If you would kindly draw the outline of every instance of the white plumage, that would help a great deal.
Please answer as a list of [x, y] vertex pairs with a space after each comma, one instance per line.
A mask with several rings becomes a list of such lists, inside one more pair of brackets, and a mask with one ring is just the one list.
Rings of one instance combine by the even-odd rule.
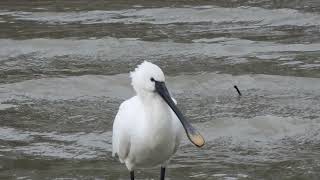
[[179, 120], [176, 115], [161, 96], [156, 91], [154, 81], [164, 82], [165, 78], [161, 69], [157, 66], [149, 62], [145, 61], [135, 69], [135, 71], [131, 73], [132, 85], [137, 95], [125, 101], [120, 105], [119, 110], [115, 118], [113, 126], [113, 135], [112, 139], [113, 155], [117, 154], [121, 162], [126, 164], [129, 171], [132, 171], [140, 167], [152, 167], [158, 165], [166, 166], [166, 164], [170, 158], [176, 151], [179, 145], [180, 140], [183, 134], [183, 128]]

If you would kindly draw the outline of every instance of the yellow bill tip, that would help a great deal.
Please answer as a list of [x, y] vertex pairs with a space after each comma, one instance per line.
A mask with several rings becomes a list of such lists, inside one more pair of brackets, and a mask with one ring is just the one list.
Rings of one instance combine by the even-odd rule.
[[205, 142], [204, 138], [199, 134], [195, 134], [195, 135], [190, 136], [190, 139], [192, 143], [198, 147], [200, 147], [204, 146]]

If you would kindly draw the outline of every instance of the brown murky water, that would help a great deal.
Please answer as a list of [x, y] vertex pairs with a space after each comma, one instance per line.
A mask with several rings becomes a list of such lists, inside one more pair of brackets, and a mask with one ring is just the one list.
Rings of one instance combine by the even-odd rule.
[[[0, 179], [108, 179], [113, 180], [128, 179], [128, 173], [124, 165], [111, 157], [111, 140], [112, 122], [119, 105], [123, 100], [133, 95], [127, 73], [144, 60], [156, 63], [165, 71], [170, 90], [188, 118], [205, 136], [207, 143], [203, 149], [199, 150], [185, 140], [170, 164], [167, 175], [168, 179], [211, 179], [215, 180], [256, 179], [297, 179], [316, 180], [320, 178], [320, 6], [319, 0], [279, 0], [269, 1], [259, 0], [213, 1], [155, 0], [115, 1], [23, 1], [0, 1]], [[137, 171], [137, 179], [159, 179], [159, 168]], [[233, 88], [234, 83], [238, 85], [243, 95], [240, 99]]]

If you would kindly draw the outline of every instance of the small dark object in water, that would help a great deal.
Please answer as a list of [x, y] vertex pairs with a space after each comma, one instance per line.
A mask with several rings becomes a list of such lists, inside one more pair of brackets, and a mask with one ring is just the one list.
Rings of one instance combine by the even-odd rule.
[[239, 96], [243, 96], [242, 95], [240, 91], [236, 85], [234, 85], [234, 87], [237, 91], [239, 95]]

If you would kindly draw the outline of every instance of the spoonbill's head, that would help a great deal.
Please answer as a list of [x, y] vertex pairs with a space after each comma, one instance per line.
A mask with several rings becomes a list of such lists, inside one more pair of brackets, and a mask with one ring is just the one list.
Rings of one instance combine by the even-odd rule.
[[132, 79], [132, 85], [138, 95], [143, 95], [147, 93], [153, 93], [158, 95], [162, 97], [162, 98], [174, 112], [182, 124], [189, 139], [192, 143], [199, 147], [203, 146], [205, 142], [203, 138], [197, 130], [186, 120], [181, 112], [171, 98], [169, 93], [165, 84], [165, 79], [164, 74], [160, 68], [156, 65], [146, 61], [141, 64], [130, 74]]
[[165, 80], [164, 74], [160, 68], [156, 65], [146, 61], [145, 61], [139, 65], [138, 66], [134, 71], [130, 73], [130, 75], [132, 79], [132, 85], [137, 94], [143, 95], [143, 93], [149, 93], [155, 92], [155, 83], [156, 81], [160, 82], [164, 82]]

